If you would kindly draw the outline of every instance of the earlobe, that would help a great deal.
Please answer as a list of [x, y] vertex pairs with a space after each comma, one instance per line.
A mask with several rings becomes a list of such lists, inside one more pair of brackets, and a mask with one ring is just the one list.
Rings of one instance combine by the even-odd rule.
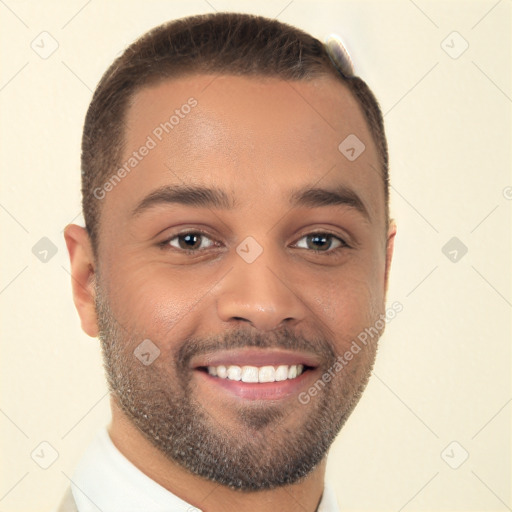
[[397, 229], [396, 223], [392, 218], [389, 223], [388, 234], [387, 233], [386, 254], [385, 277], [385, 292], [387, 293], [389, 281], [389, 275], [390, 269], [394, 248], [394, 240], [396, 235]]
[[74, 303], [80, 317], [83, 331], [91, 337], [98, 337], [98, 329], [95, 305], [95, 292], [94, 288], [95, 270], [95, 265], [94, 256], [89, 236], [85, 228], [70, 223], [64, 230], [64, 235], [70, 259], [72, 282], [72, 290]]

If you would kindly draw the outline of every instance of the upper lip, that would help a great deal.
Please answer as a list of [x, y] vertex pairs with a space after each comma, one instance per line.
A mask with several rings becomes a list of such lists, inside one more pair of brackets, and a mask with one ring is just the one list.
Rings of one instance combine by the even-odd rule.
[[296, 365], [301, 364], [305, 366], [314, 367], [319, 365], [319, 359], [314, 354], [276, 349], [260, 349], [249, 348], [245, 349], [223, 350], [201, 355], [192, 358], [191, 363], [192, 368], [197, 368], [211, 366], [218, 366], [223, 365], [228, 366], [232, 365], [245, 366], [264, 366], [287, 365]]

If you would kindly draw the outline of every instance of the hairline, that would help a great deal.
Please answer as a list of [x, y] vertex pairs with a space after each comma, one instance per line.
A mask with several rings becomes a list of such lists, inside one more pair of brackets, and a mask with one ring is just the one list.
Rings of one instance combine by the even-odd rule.
[[[178, 80], [192, 75], [238, 76], [250, 79], [287, 81], [293, 83], [320, 80], [331, 77], [348, 89], [363, 116], [372, 141], [377, 150], [378, 168], [373, 169], [380, 174], [384, 191], [386, 224], [389, 224], [389, 157], [382, 112], [377, 99], [364, 80], [334, 60], [326, 45], [300, 28], [257, 15], [237, 13], [218, 13], [205, 15], [197, 15], [168, 21], [149, 30], [134, 41], [108, 67], [97, 86], [88, 108], [82, 138], [82, 201], [85, 225], [95, 251], [99, 243], [103, 201], [93, 192], [113, 175], [123, 160], [127, 130], [126, 121], [128, 113], [139, 93], [162, 82]], [[268, 43], [262, 43], [261, 35], [268, 36]]]

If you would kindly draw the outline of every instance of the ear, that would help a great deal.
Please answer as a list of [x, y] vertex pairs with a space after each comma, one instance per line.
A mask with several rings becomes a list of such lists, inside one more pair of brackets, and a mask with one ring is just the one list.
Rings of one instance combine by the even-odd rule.
[[387, 236], [386, 253], [385, 278], [385, 292], [387, 293], [389, 281], [389, 273], [393, 254], [394, 248], [394, 240], [396, 235], [397, 229], [396, 223], [395, 223], [394, 219], [391, 219], [389, 225]]
[[71, 268], [73, 300], [81, 320], [81, 325], [84, 332], [93, 338], [98, 336], [98, 329], [95, 305], [95, 292], [94, 288], [95, 270], [95, 265], [94, 256], [90, 239], [86, 229], [74, 224], [66, 225], [64, 235], [70, 259]]

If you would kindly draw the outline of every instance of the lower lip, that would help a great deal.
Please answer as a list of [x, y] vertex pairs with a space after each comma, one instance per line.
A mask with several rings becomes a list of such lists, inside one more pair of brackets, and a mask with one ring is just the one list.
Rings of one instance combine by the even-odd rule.
[[293, 379], [289, 379], [282, 381], [263, 383], [249, 383], [216, 377], [211, 375], [204, 371], [199, 370], [195, 370], [199, 378], [208, 385], [227, 392], [240, 398], [248, 400], [277, 400], [286, 398], [298, 394], [302, 388], [305, 388], [315, 373], [315, 369], [308, 369], [299, 376]]

